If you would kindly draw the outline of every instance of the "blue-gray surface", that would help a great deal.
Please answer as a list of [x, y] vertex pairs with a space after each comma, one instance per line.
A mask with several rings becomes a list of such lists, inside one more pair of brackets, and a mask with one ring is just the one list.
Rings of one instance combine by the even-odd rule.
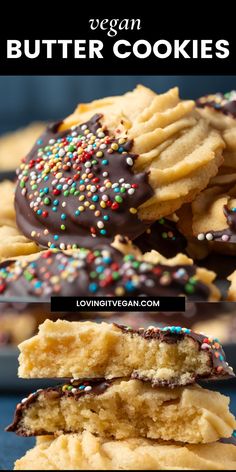
[[195, 98], [204, 94], [213, 93], [219, 91], [225, 92], [236, 88], [236, 76], [116, 76], [18, 76], [2, 77], [0, 79], [0, 134], [17, 128], [35, 120], [43, 120], [48, 121], [60, 119], [72, 112], [78, 102], [89, 101], [93, 99], [109, 95], [116, 95], [132, 89], [136, 84], [141, 83], [154, 89], [155, 91], [162, 92], [176, 85], [180, 87], [181, 95], [184, 98]]
[[[14, 395], [0, 395], [0, 470], [11, 470], [13, 466], [15, 460], [25, 454], [25, 452], [33, 446], [34, 442], [33, 438], [23, 438], [15, 436], [13, 433], [8, 433], [4, 432], [4, 427], [10, 423], [12, 418], [13, 411], [16, 404], [22, 397]], [[231, 383], [227, 385], [223, 385], [221, 382], [217, 386], [217, 390], [221, 391], [221, 392], [230, 396], [231, 398], [231, 410], [236, 416], [236, 383]]]

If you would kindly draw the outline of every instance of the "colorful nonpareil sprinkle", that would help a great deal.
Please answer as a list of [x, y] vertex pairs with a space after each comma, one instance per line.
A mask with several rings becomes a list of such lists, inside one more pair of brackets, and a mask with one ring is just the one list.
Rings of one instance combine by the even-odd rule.
[[212, 366], [212, 377], [228, 375], [234, 375], [232, 367], [226, 361], [225, 354], [222, 346], [219, 340], [201, 333], [198, 333], [190, 329], [179, 326], [168, 326], [162, 327], [150, 326], [147, 328], [140, 328], [137, 330], [127, 326], [115, 325], [128, 334], [137, 334], [146, 339], [156, 339], [171, 344], [178, 343], [186, 337], [192, 338], [198, 345], [198, 350], [206, 351], [209, 355], [209, 361]]
[[17, 221], [24, 234], [33, 239], [43, 246], [54, 247], [65, 249], [94, 246], [94, 239], [113, 240], [114, 236], [119, 232], [132, 238], [142, 233], [148, 225], [142, 222], [138, 216], [138, 207], [154, 193], [148, 183], [147, 174], [143, 173], [135, 174], [133, 168], [136, 156], [129, 152], [132, 146], [132, 142], [123, 137], [116, 139], [108, 134], [99, 123], [100, 116], [96, 115], [88, 122], [80, 126], [74, 126], [70, 129], [65, 131], [59, 131], [59, 124], [49, 128], [37, 143], [18, 169], [18, 183], [16, 195]]
[[209, 287], [196, 278], [196, 267], [192, 265], [178, 266], [167, 266], [144, 261], [132, 254], [124, 255], [119, 251], [109, 246], [105, 246], [99, 249], [74, 251], [70, 255], [54, 248], [38, 254], [37, 259], [29, 261], [22, 259], [14, 261], [6, 261], [0, 265], [0, 280], [1, 294], [14, 296], [20, 292], [22, 296], [31, 295], [38, 297], [49, 297], [53, 295], [83, 296], [90, 295], [115, 295], [119, 296], [128, 295], [151, 295], [164, 296], [186, 295], [193, 299], [207, 300], [209, 295]]
[[202, 108], [207, 107], [211, 108], [224, 114], [232, 116], [234, 118], [236, 118], [236, 90], [235, 92], [234, 90], [223, 94], [219, 93], [213, 94], [201, 97], [196, 101], [198, 107]]
[[52, 398], [65, 396], [65, 395], [70, 397], [73, 396], [77, 399], [87, 394], [100, 395], [106, 391], [108, 387], [112, 384], [112, 380], [98, 379], [94, 378], [89, 380], [73, 379], [69, 380], [69, 383], [58, 385], [54, 387], [50, 387], [46, 389], [39, 389], [29, 394], [28, 397], [23, 398], [16, 406], [16, 410], [21, 410], [27, 407], [37, 400], [40, 395], [44, 395]]

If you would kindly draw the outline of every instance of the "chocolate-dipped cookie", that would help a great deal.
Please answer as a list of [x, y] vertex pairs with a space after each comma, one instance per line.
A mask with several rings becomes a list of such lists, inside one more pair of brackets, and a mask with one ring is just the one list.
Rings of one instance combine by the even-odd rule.
[[[231, 91], [223, 94], [223, 93], [210, 94], [199, 98], [196, 101], [197, 107], [202, 108], [206, 108], [210, 111], [220, 112], [229, 117], [236, 118], [236, 90]], [[223, 127], [223, 122], [222, 125]]]
[[[172, 389], [166, 388], [154, 388], [150, 385], [139, 380], [123, 379], [116, 379], [108, 381], [103, 379], [85, 380], [72, 380], [60, 385], [35, 392], [26, 397], [17, 405], [13, 422], [6, 430], [22, 436], [33, 436], [55, 434], [59, 431], [65, 433], [81, 433], [84, 429], [101, 437], [120, 439], [138, 437], [187, 442], [192, 444], [213, 442], [223, 438], [230, 438], [236, 425], [236, 420], [229, 410], [229, 399], [219, 393], [201, 388], [197, 385]], [[211, 426], [214, 420], [215, 428]]]
[[[199, 191], [206, 186], [211, 176], [215, 175], [222, 160], [222, 151], [224, 144], [218, 132], [209, 128], [208, 122], [193, 113], [194, 101], [180, 101], [177, 88], [160, 95], [141, 87], [130, 93], [112, 100], [104, 99], [86, 109], [86, 104], [63, 122], [51, 125], [39, 139], [18, 170], [18, 182], [15, 199], [17, 224], [26, 236], [44, 247], [57, 247], [63, 250], [80, 247], [93, 247], [100, 242], [111, 242], [116, 234], [123, 234], [133, 240], [145, 231], [156, 219], [172, 213], [186, 201], [192, 200]], [[144, 108], [140, 107], [139, 101], [144, 104]]]
[[138, 218], [137, 209], [140, 205], [153, 195], [146, 173], [134, 174], [132, 169], [136, 156], [129, 152], [133, 144], [122, 138], [118, 139], [111, 138], [99, 123], [100, 115], [96, 115], [88, 122], [80, 126], [73, 127], [73, 130], [60, 131], [60, 123], [53, 125], [41, 136], [21, 167], [19, 171], [15, 202], [17, 224], [29, 237], [43, 246], [57, 247], [61, 249], [93, 246], [101, 240], [105, 242], [111, 242], [118, 231], [132, 239], [142, 233], [147, 226]]
[[184, 205], [178, 212], [179, 219], [178, 224], [179, 230], [185, 235], [189, 242], [188, 251], [191, 256], [198, 258], [205, 257], [209, 252], [214, 252], [236, 256], [236, 173], [226, 174], [221, 173], [211, 180], [207, 188], [200, 193], [190, 205]]
[[87, 296], [91, 295], [106, 296], [175, 296], [184, 295], [193, 300], [218, 300], [220, 295], [218, 290], [213, 283], [214, 273], [196, 267], [191, 260], [184, 256], [166, 260], [162, 258], [158, 261], [158, 253], [150, 253], [143, 256], [131, 249], [126, 240], [121, 238], [123, 242], [122, 251], [110, 246], [99, 246], [93, 250], [79, 250], [68, 253], [54, 249], [43, 251], [33, 257], [32, 256], [20, 258], [16, 260], [7, 260], [0, 264], [0, 294], [5, 297], [30, 296], [38, 297], [48, 301], [52, 295], [68, 296]]
[[52, 378], [57, 377], [72, 378], [103, 378], [110, 379], [120, 377], [129, 377], [150, 382], [154, 385], [171, 387], [190, 384], [199, 379], [213, 379], [226, 378], [234, 376], [233, 371], [226, 361], [224, 352], [219, 341], [182, 327], [167, 327], [163, 328], [153, 327], [137, 330], [124, 326], [106, 323], [78, 322], [70, 322], [62, 320], [53, 321], [47, 320], [40, 327], [37, 335], [19, 346], [21, 353], [19, 359], [20, 364], [19, 375], [25, 378], [44, 377]]

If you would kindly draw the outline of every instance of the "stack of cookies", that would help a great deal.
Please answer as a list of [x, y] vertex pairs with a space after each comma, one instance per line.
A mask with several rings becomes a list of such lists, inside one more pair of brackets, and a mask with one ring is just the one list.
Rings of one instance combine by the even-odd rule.
[[195, 383], [199, 380], [225, 379], [234, 376], [232, 369], [225, 360], [225, 355], [219, 342], [185, 328], [178, 327], [152, 328], [135, 330], [126, 326], [104, 323], [56, 321], [47, 320], [41, 326], [37, 335], [21, 344], [19, 376], [26, 378], [58, 378], [59, 385], [32, 393], [17, 406], [13, 423], [7, 429], [23, 436], [37, 436], [36, 446], [22, 458], [16, 461], [15, 470], [135, 470], [197, 469], [234, 470], [236, 465], [236, 450], [232, 435], [236, 425], [235, 419], [229, 410], [229, 399], [217, 392], [206, 390]]

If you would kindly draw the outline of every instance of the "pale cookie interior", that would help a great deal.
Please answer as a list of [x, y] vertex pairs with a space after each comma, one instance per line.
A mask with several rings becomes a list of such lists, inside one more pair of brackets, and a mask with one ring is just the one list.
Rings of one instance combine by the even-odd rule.
[[55, 434], [58, 430], [67, 433], [78, 433], [86, 430], [102, 437], [112, 437], [116, 439], [122, 439], [131, 437], [145, 437], [155, 439], [172, 440], [190, 443], [206, 443], [216, 441], [223, 437], [231, 437], [236, 424], [234, 417], [229, 411], [229, 399], [219, 393], [200, 388], [196, 385], [192, 387], [171, 389], [165, 388], [153, 388], [146, 383], [136, 380], [117, 380], [103, 393], [98, 395], [88, 394], [80, 397], [68, 396], [57, 397], [54, 392], [41, 392], [35, 401], [30, 404], [23, 412], [23, 417], [18, 428], [27, 434]]
[[[185, 255], [180, 253], [173, 258], [168, 259], [166, 258], [156, 251], [152, 251], [148, 253], [142, 254], [140, 250], [127, 238], [117, 235], [111, 245], [116, 249], [120, 251], [123, 255], [132, 254], [138, 259], [144, 262], [149, 262], [153, 264], [161, 264], [171, 266], [180, 265], [193, 265], [193, 260], [189, 258]], [[196, 280], [200, 281], [205, 284], [206, 284], [209, 290], [209, 296], [208, 301], [218, 301], [221, 296], [220, 292], [217, 287], [213, 283], [216, 277], [215, 273], [204, 268], [196, 267]], [[36, 260], [41, 256], [42, 256], [45, 251], [41, 251], [40, 253], [31, 253], [27, 255], [17, 255], [14, 260], [21, 260], [26, 263], [30, 263], [31, 261]], [[81, 250], [77, 249], [75, 250], [65, 250], [64, 253], [73, 256]], [[0, 229], [0, 236], [1, 234], [1, 227]], [[6, 232], [7, 234], [8, 228], [7, 227]], [[10, 252], [10, 248], [8, 251], [7, 253]], [[9, 254], [8, 258], [11, 256]]]
[[21, 234], [17, 228], [5, 226], [0, 226], [0, 258], [4, 259], [9, 258], [13, 258], [24, 255], [34, 254], [40, 251], [39, 246]]
[[236, 174], [229, 175], [219, 175], [210, 181], [210, 186], [198, 195], [192, 205], [193, 221], [192, 226], [193, 234], [197, 235], [202, 232], [219, 231], [226, 229], [228, 226], [223, 210], [224, 205], [227, 205], [229, 209], [236, 207]]
[[209, 121], [212, 126], [220, 132], [225, 143], [226, 147], [223, 153], [224, 161], [221, 171], [227, 174], [229, 170], [235, 172], [236, 164], [236, 119], [230, 115], [226, 115], [218, 110], [215, 110], [210, 107], [205, 107], [203, 108], [198, 108], [198, 111], [201, 116]]
[[181, 385], [192, 383], [196, 375], [210, 375], [212, 367], [209, 361], [209, 354], [205, 351], [199, 349], [198, 343], [189, 337], [184, 337], [182, 341], [172, 344], [155, 340], [147, 340], [136, 334], [132, 335], [124, 333], [116, 325], [104, 323], [98, 324], [90, 322], [68, 322], [64, 320], [57, 320], [55, 323], [47, 319], [39, 328], [39, 334], [19, 345], [21, 353], [19, 357], [19, 376], [26, 378], [46, 377], [103, 378], [128, 377], [136, 375], [147, 380], [166, 382], [174, 381]]

